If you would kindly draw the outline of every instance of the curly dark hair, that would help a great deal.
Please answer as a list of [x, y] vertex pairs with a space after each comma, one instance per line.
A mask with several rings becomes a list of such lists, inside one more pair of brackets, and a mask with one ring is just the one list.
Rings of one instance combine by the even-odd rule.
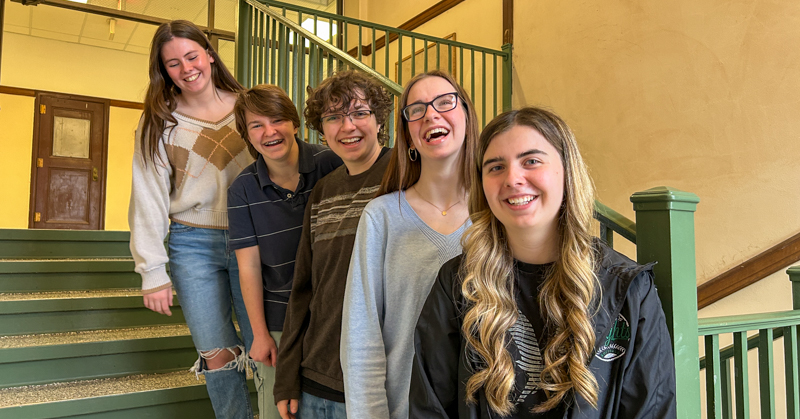
[[389, 135], [386, 124], [392, 111], [394, 100], [393, 96], [371, 76], [355, 70], [340, 71], [324, 80], [314, 89], [309, 86], [304, 114], [307, 127], [322, 133], [321, 117], [324, 113], [333, 112], [347, 112], [352, 101], [359, 100], [366, 102], [374, 114], [380, 129], [378, 133], [379, 144], [383, 145], [388, 142]]

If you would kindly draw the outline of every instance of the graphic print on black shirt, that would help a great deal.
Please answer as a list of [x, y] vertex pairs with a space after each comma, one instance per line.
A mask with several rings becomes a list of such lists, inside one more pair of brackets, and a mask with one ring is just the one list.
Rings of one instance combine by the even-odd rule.
[[522, 312], [518, 310], [519, 317], [515, 324], [508, 330], [517, 348], [518, 356], [515, 361], [517, 369], [521, 370], [527, 378], [523, 387], [515, 399], [514, 404], [516, 405], [523, 404], [528, 395], [538, 390], [540, 388], [535, 384], [539, 382], [541, 372], [543, 368], [543, 362], [535, 332], [531, 324]]

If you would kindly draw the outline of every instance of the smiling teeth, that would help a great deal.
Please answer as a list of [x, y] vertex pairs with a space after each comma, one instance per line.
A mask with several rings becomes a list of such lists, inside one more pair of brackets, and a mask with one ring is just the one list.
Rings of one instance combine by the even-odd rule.
[[355, 137], [357, 138], [349, 138], [340, 140], [340, 142], [344, 143], [345, 144], [351, 144], [356, 142], [360, 140], [362, 138]]
[[425, 140], [427, 141], [435, 134], [441, 134], [445, 135], [450, 134], [448, 130], [444, 128], [436, 128], [429, 131], [425, 134]]
[[197, 79], [200, 75], [199, 73], [184, 79], [186, 80], [184, 81], [191, 82]]
[[524, 196], [526, 197], [511, 198], [507, 200], [511, 205], [523, 205], [528, 203], [532, 201], [534, 198], [533, 196]]
[[278, 144], [283, 141], [281, 140], [274, 140], [267, 143], [266, 142], [266, 146], [270, 146]]

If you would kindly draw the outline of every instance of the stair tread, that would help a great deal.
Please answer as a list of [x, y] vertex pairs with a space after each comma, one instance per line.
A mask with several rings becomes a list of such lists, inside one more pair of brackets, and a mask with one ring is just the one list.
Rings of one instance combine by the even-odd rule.
[[97, 342], [117, 341], [190, 335], [188, 326], [180, 324], [178, 325], [165, 325], [149, 327], [142, 327], [83, 331], [39, 334], [28, 335], [6, 336], [0, 337], [0, 349], [21, 348], [45, 346], [75, 344]]
[[194, 373], [186, 371], [158, 374], [148, 374], [92, 380], [75, 381], [41, 385], [17, 387], [0, 389], [0, 409], [4, 408], [61, 401], [148, 391], [191, 386], [204, 385], [204, 379], [201, 375], [198, 380]]
[[17, 293], [0, 293], [0, 302], [7, 301], [32, 301], [41, 300], [72, 299], [100, 298], [109, 297], [124, 297], [141, 296], [141, 289], [110, 289], [88, 290], [45, 291], [43, 292]]

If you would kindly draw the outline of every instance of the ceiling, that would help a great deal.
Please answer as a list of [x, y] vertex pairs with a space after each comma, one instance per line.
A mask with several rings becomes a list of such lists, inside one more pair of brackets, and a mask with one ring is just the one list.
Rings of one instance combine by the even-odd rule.
[[[0, 0], [6, 2], [4, 30], [8, 32], [147, 55], [149, 51], [149, 45], [156, 28], [152, 25], [116, 19], [114, 37], [110, 39], [110, 25], [108, 17], [46, 5], [27, 6], [8, 0]], [[202, 26], [207, 26], [208, 0], [88, 0], [88, 4], [117, 9], [139, 14], [167, 19], [186, 19]], [[235, 11], [238, 0], [215, 0], [215, 25], [217, 29], [235, 31]], [[304, 0], [291, 2], [316, 9], [325, 10], [335, 3], [331, 0]], [[225, 62], [232, 62], [234, 50], [233, 42], [220, 42], [219, 52]]]

